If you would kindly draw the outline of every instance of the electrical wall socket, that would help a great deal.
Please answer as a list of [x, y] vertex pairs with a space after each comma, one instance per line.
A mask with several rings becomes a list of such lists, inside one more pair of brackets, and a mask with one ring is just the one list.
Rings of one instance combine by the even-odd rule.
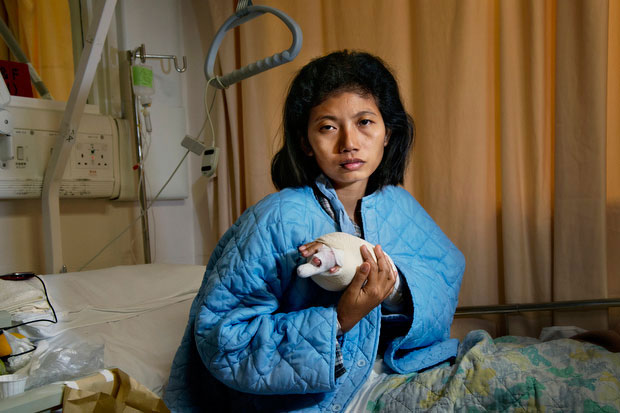
[[72, 152], [72, 163], [75, 168], [89, 168], [102, 169], [111, 168], [114, 160], [112, 159], [113, 153], [112, 148], [105, 141], [102, 134], [98, 143], [96, 136], [94, 139], [88, 139], [92, 142], [76, 142]]
[[[14, 121], [14, 132], [12, 141], [14, 156], [4, 168], [0, 168], [0, 199], [37, 198], [41, 196], [44, 174], [57, 138], [60, 125], [64, 111], [64, 102], [44, 101], [13, 96], [10, 105], [6, 109], [11, 111]], [[59, 191], [61, 198], [116, 198], [119, 193], [119, 154], [118, 143], [121, 138], [115, 121], [112, 117], [98, 114], [98, 108], [87, 106], [82, 116], [62, 179]], [[123, 136], [124, 140], [130, 138]]]

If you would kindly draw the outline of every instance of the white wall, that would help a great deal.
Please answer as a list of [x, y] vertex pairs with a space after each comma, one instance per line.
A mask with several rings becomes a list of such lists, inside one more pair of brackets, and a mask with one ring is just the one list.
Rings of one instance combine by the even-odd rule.
[[[148, 54], [188, 55], [188, 71], [180, 75], [173, 69], [166, 75], [157, 61], [148, 61], [154, 68], [156, 93], [153, 103], [154, 115], [167, 107], [184, 112], [177, 133], [168, 132], [168, 139], [178, 140], [177, 152], [156, 163], [155, 167], [159, 170], [171, 172], [184, 152], [179, 143], [185, 134], [197, 134], [204, 119], [202, 99], [205, 81], [202, 72], [205, 46], [194, 35], [201, 23], [192, 15], [189, 0], [118, 0], [116, 17], [118, 46], [120, 51], [134, 49], [144, 42]], [[200, 158], [191, 153], [185, 163], [190, 167], [180, 172], [189, 184], [188, 199], [156, 201], [150, 216], [152, 255], [155, 262], [202, 264], [206, 262], [216, 238], [209, 229], [214, 218], [212, 204], [207, 190], [212, 183], [200, 175]], [[137, 217], [137, 202], [83, 199], [79, 200], [60, 199], [64, 262], [70, 271], [76, 271]], [[41, 237], [41, 200], [0, 200], [0, 274], [15, 271], [34, 271], [41, 274], [44, 270], [43, 247]], [[87, 269], [99, 268], [125, 264], [142, 263], [142, 241], [139, 223], [97, 258]], [[153, 119], [154, 136], [165, 127], [172, 117], [165, 114]]]

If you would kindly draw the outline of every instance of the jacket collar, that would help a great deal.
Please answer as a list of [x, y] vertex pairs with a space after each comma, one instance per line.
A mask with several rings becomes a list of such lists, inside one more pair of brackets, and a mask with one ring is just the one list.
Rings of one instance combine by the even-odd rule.
[[334, 210], [337, 225], [338, 225], [341, 232], [345, 232], [352, 235], [356, 235], [357, 232], [351, 220], [347, 214], [343, 205], [339, 199], [329, 179], [324, 174], [320, 174], [315, 181], [315, 185], [322, 195], [326, 197]]

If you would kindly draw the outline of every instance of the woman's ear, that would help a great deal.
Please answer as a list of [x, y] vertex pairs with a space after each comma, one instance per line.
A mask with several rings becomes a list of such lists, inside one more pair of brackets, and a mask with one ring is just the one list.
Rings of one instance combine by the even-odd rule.
[[389, 130], [386, 130], [386, 134], [384, 140], [384, 147], [386, 147], [388, 145], [391, 134], [391, 130], [387, 129]]

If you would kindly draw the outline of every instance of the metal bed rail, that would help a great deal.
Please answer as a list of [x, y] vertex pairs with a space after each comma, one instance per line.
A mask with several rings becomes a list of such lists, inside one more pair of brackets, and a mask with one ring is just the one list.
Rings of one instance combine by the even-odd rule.
[[584, 310], [603, 309], [613, 307], [620, 307], [620, 298], [605, 298], [607, 299], [585, 300], [561, 301], [538, 303], [512, 304], [476, 306], [468, 306], [458, 307], [455, 313], [455, 317], [462, 317], [483, 315], [492, 314], [506, 314], [527, 312], [540, 311], [565, 310]]

